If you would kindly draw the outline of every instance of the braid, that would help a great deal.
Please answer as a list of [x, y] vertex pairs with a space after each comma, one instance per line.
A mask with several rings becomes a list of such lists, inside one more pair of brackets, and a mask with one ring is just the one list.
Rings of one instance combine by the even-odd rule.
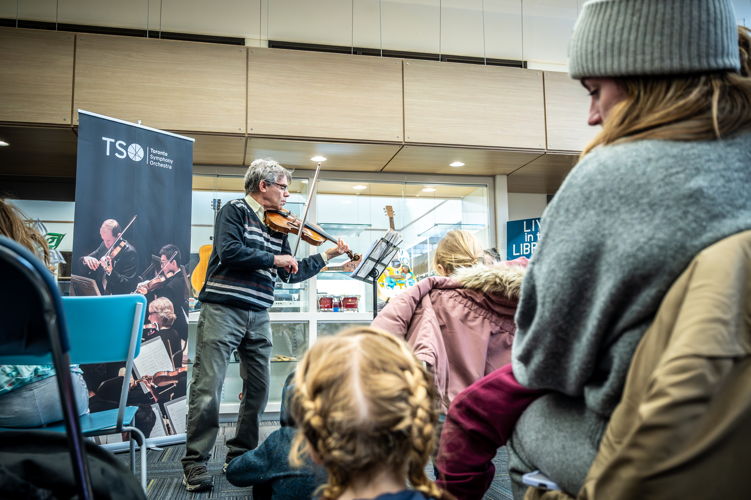
[[435, 390], [423, 368], [415, 364], [410, 371], [403, 372], [410, 389], [409, 406], [412, 411], [410, 415], [411, 421], [409, 425], [411, 446], [407, 459], [407, 469], [408, 479], [415, 489], [432, 498], [441, 498], [441, 491], [434, 482], [429, 480], [424, 471], [425, 465], [429, 460], [436, 443], [436, 437], [435, 433], [437, 418], [437, 413], [435, 409]]
[[425, 476], [424, 469], [435, 447], [437, 420], [436, 391], [428, 375], [404, 342], [389, 334], [369, 328], [356, 328], [318, 341], [306, 354], [296, 374], [295, 383], [296, 390], [291, 402], [291, 412], [300, 429], [289, 455], [292, 465], [299, 465], [301, 454], [309, 453], [328, 471], [328, 481], [316, 492], [324, 500], [335, 500], [355, 484], [366, 482], [381, 473], [399, 482], [409, 480], [413, 488], [432, 498], [441, 498], [441, 490]]

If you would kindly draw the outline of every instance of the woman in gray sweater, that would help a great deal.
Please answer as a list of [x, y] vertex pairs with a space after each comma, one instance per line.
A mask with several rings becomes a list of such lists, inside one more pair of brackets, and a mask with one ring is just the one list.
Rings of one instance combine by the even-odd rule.
[[620, 398], [634, 349], [652, 320], [666, 291], [699, 251], [725, 237], [751, 228], [751, 89], [748, 30], [737, 30], [731, 0], [592, 0], [584, 4], [570, 44], [570, 72], [591, 95], [589, 125], [603, 125], [542, 216], [542, 240], [522, 286], [512, 360], [514, 377], [525, 387], [550, 391], [530, 405], [519, 420], [510, 444], [512, 478], [515, 482], [515, 497], [524, 494], [519, 475], [538, 468], [569, 493], [575, 496], [594, 457], [604, 428]]

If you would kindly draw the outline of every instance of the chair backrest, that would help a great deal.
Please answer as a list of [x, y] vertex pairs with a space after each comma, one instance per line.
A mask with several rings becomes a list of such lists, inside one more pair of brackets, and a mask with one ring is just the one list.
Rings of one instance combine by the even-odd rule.
[[[7, 237], [0, 236], [0, 274], [3, 278], [3, 285], [0, 289], [0, 301], [3, 305], [3, 320], [0, 324], [0, 364], [23, 364], [15, 360], [20, 356], [45, 357], [54, 365], [58, 375], [57, 380], [68, 439], [71, 463], [80, 498], [87, 500], [94, 498], [73, 391], [72, 381], [69, 368], [69, 346], [60, 294], [52, 275], [32, 252]], [[52, 356], [45, 355], [51, 352]]]
[[52, 275], [40, 260], [27, 249], [9, 238], [0, 235], [0, 275], [3, 279], [3, 285], [0, 289], [0, 301], [3, 305], [3, 319], [0, 323], [0, 353], [7, 355], [45, 354], [51, 351], [54, 343], [59, 343], [61, 353], [68, 352], [68, 340], [64, 322], [59, 320], [63, 314], [59, 291]]
[[[127, 361], [132, 347], [134, 358], [138, 355], [140, 348], [140, 339], [145, 317], [146, 300], [142, 295], [128, 295], [68, 297], [62, 297], [62, 308], [64, 315], [64, 321], [70, 344], [69, 356], [72, 363], [80, 364], [118, 362]], [[33, 354], [7, 356], [0, 354], [0, 363], [11, 364], [51, 364], [50, 354], [46, 353], [37, 355]]]

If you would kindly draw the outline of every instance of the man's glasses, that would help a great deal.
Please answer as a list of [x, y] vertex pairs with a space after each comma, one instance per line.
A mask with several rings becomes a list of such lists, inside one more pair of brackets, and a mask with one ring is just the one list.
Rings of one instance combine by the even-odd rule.
[[275, 182], [272, 181], [272, 182], [267, 181], [267, 183], [275, 185], [279, 188], [284, 192], [288, 192], [288, 190], [289, 186], [287, 185]]

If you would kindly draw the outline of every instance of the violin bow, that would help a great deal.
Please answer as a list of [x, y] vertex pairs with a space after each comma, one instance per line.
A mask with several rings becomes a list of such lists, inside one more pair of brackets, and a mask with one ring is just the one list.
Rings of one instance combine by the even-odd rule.
[[[292, 256], [296, 259], [297, 253], [302, 237], [309, 210], [311, 200], [316, 186], [321, 166], [320, 160], [317, 164], [312, 183], [309, 186], [309, 191], [308, 196], [303, 208], [303, 212], [300, 225], [298, 232], [298, 238], [295, 244]], [[291, 275], [290, 273], [287, 278], [288, 283]]]
[[118, 237], [105, 254], [99, 259], [102, 259], [109, 256], [109, 255], [123, 237], [124, 234], [137, 218], [137, 214], [135, 215], [134, 215], [130, 221], [122, 231]]
[[166, 266], [173, 260], [174, 260], [177, 255], [178, 251], [175, 251], [168, 259], [166, 263], [160, 267], [160, 271], [155, 275], [158, 276], [163, 273]]

